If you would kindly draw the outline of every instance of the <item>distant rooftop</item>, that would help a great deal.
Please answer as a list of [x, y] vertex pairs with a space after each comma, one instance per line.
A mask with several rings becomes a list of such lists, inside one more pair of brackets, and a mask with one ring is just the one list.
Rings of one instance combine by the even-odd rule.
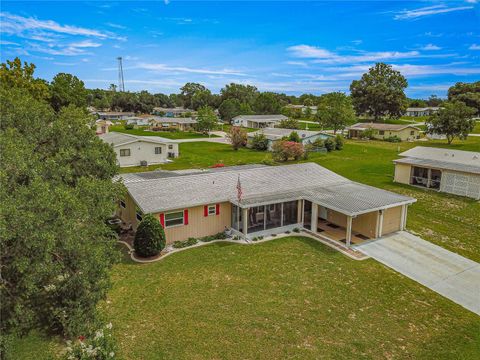
[[[301, 139], [307, 138], [321, 134], [323, 134], [320, 131], [311, 131], [305, 130], [277, 128], [265, 128], [260, 130], [248, 133], [248, 137], [252, 137], [259, 133], [263, 133], [267, 139], [274, 141], [280, 139], [285, 136], [289, 136], [294, 131], [298, 134]], [[326, 136], [332, 136], [330, 135], [324, 134]]]
[[233, 118], [233, 120], [239, 120], [237, 119], [257, 122], [279, 122], [283, 120], [287, 120], [288, 118], [283, 115], [280, 114], [276, 115], [240, 115]]
[[397, 131], [402, 130], [406, 128], [414, 128], [418, 130], [420, 130], [419, 128], [413, 125], [409, 124], [392, 124], [376, 123], [370, 122], [372, 123], [357, 123], [347, 128], [348, 131], [348, 129], [357, 130], [365, 130], [371, 128], [377, 130], [386, 130]]
[[99, 136], [102, 140], [114, 146], [124, 145], [140, 140], [149, 142], [162, 143], [176, 143], [176, 141], [169, 139], [156, 136], [139, 136], [130, 134], [126, 134], [117, 132], [108, 132], [110, 133], [103, 134]]

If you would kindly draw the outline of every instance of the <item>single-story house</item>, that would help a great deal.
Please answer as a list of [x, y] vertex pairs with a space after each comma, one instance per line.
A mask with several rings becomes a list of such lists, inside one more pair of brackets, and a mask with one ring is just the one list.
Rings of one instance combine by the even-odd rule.
[[383, 140], [387, 138], [395, 136], [399, 137], [403, 141], [412, 141], [420, 138], [421, 129], [412, 125], [382, 124], [384, 123], [358, 123], [346, 128], [349, 138], [360, 138], [363, 132], [368, 129], [373, 129], [373, 137], [377, 139]]
[[124, 167], [157, 164], [165, 163], [170, 158], [178, 157], [179, 152], [177, 141], [155, 136], [139, 136], [115, 132], [110, 132], [99, 136], [102, 140], [112, 145], [117, 157], [117, 161], [120, 167]]
[[281, 121], [289, 119], [283, 115], [240, 115], [232, 118], [232, 124], [236, 126], [240, 126], [250, 128], [261, 128], [274, 127], [278, 125]]
[[439, 111], [440, 107], [408, 107], [405, 112], [405, 116], [418, 117], [425, 116], [429, 116]]
[[188, 109], [181, 107], [168, 108], [158, 107], [154, 107], [152, 113], [155, 115], [159, 115], [169, 117], [173, 117], [182, 116], [187, 113], [193, 113], [194, 111], [190, 109]]
[[311, 114], [316, 114], [319, 107], [315, 106], [298, 105], [292, 104], [288, 104], [286, 107], [290, 109], [301, 111], [302, 114], [304, 114], [307, 112], [307, 108], [309, 108], [311, 112]]
[[415, 147], [400, 154], [401, 159], [394, 160], [395, 166], [395, 172], [394, 181], [401, 183], [437, 190], [443, 192], [474, 198], [480, 201], [480, 152], [465, 151], [428, 147]]
[[317, 131], [297, 130], [288, 129], [280, 128], [265, 128], [260, 130], [248, 133], [247, 135], [248, 139], [248, 145], [250, 145], [252, 140], [254, 136], [260, 133], [264, 134], [268, 141], [268, 150], [270, 150], [274, 142], [280, 140], [284, 137], [288, 137], [292, 132], [296, 132], [299, 136], [303, 145], [315, 142], [318, 138], [323, 140], [334, 136]]
[[105, 134], [109, 132], [109, 127], [113, 125], [112, 121], [99, 119], [100, 120], [96, 120], [95, 124], [96, 128], [96, 134], [98, 135], [102, 134]]
[[106, 112], [96, 112], [97, 115], [99, 119], [108, 120], [123, 120], [127, 118], [132, 117], [135, 115], [133, 112], [116, 112], [108, 111]]
[[189, 117], [188, 118], [174, 117], [165, 117], [151, 116], [149, 120], [150, 129], [153, 130], [172, 129], [176, 129], [182, 131], [186, 131], [192, 129], [197, 122], [197, 121]]
[[297, 228], [303, 228], [320, 235], [343, 243], [347, 246], [405, 229], [408, 205], [416, 202], [413, 198], [354, 182], [314, 163], [303, 163], [283, 166], [248, 165], [202, 170], [164, 171], [124, 174], [120, 176], [128, 191], [125, 197], [119, 204], [118, 214], [123, 221], [136, 229], [145, 214], [152, 214], [159, 219], [165, 230], [167, 245], [175, 241], [212, 235], [228, 229], [239, 236], [249, 239], [256, 237], [283, 232]]
[[131, 117], [124, 119], [126, 120], [126, 124], [131, 125], [138, 126], [149, 126], [150, 124], [150, 118], [142, 117], [137, 117], [133, 116], [135, 117]]

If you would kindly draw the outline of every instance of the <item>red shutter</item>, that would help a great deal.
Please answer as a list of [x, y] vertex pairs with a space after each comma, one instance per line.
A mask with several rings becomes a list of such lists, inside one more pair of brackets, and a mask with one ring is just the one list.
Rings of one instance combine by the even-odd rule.
[[220, 213], [220, 204], [216, 204], [216, 215], [219, 215]]
[[204, 207], [204, 217], [207, 217], [208, 215], [208, 207], [206, 204]]
[[161, 213], [160, 216], [160, 222], [163, 228], [165, 227], [165, 217], [164, 213]]
[[184, 225], [188, 225], [188, 209], [185, 209], [184, 212]]

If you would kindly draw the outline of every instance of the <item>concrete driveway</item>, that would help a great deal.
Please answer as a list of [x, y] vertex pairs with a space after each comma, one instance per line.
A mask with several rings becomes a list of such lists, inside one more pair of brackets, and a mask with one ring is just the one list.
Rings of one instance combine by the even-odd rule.
[[433, 244], [407, 232], [403, 231], [370, 242], [358, 245], [355, 248], [380, 262], [442, 295], [475, 313], [480, 315], [480, 264]]

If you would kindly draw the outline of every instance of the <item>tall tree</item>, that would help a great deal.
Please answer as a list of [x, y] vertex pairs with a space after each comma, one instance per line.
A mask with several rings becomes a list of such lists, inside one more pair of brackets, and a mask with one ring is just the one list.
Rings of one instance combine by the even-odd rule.
[[480, 115], [480, 81], [470, 83], [462, 83], [460, 82], [449, 88], [448, 93], [448, 99], [451, 101], [462, 101], [468, 106], [476, 109], [476, 113]]
[[192, 99], [194, 95], [198, 92], [207, 90], [206, 87], [198, 83], [189, 82], [184, 85], [184, 86], [180, 88], [181, 92], [181, 95], [184, 101], [184, 106], [188, 108], [192, 108]]
[[392, 66], [384, 63], [377, 63], [374, 67], [370, 68], [368, 72], [364, 74], [360, 80], [355, 80], [351, 83], [350, 88], [353, 105], [358, 115], [373, 116], [376, 122], [382, 117], [388, 116], [394, 118], [402, 116], [407, 106], [407, 101], [404, 90], [408, 85], [407, 81], [399, 71], [393, 70]]
[[453, 102], [445, 102], [440, 110], [429, 118], [426, 123], [427, 125], [427, 132], [433, 134], [441, 134], [447, 137], [448, 145], [452, 142], [455, 137], [462, 139], [466, 139], [468, 135], [473, 129], [475, 125], [475, 120], [471, 118], [476, 112], [475, 108], [469, 107], [464, 103], [460, 101], [455, 101]]
[[58, 73], [53, 79], [50, 85], [51, 97], [51, 104], [55, 111], [59, 111], [63, 107], [67, 106], [71, 104], [81, 108], [87, 105], [87, 92], [83, 82], [75, 76], [65, 73]]
[[210, 90], [206, 89], [207, 90], [203, 90], [197, 91], [195, 92], [191, 99], [191, 109], [196, 110], [197, 110], [202, 107], [209, 106], [213, 106], [214, 98]]
[[90, 118], [86, 110], [70, 105], [55, 113], [47, 101], [38, 99], [38, 89], [21, 86], [15, 86], [16, 82], [4, 81], [3, 73], [0, 77], [0, 144], [2, 151], [0, 173], [0, 201], [1, 205], [0, 228], [0, 255], [1, 271], [0, 286], [1, 336], [24, 334], [35, 328], [67, 336], [88, 332], [95, 319], [98, 301], [104, 298], [109, 287], [109, 270], [116, 257], [115, 240], [105, 222], [115, 208], [114, 202], [121, 190], [118, 184], [112, 182], [112, 178], [117, 172], [115, 153], [109, 145], [100, 140], [88, 126]]
[[241, 114], [240, 105], [241, 107], [240, 101], [236, 99], [228, 98], [221, 103], [218, 109], [220, 116], [222, 120], [228, 123], [231, 123], [232, 119], [236, 116], [237, 116]]
[[282, 108], [275, 94], [271, 92], [264, 92], [257, 96], [254, 106], [254, 111], [258, 114], [280, 114]]
[[335, 134], [339, 130], [343, 130], [349, 123], [355, 121], [355, 115], [350, 98], [343, 93], [339, 92], [331, 92], [333, 93], [326, 94], [320, 97], [316, 115], [316, 120], [324, 127], [329, 127], [333, 128]]
[[255, 99], [258, 94], [257, 88], [255, 86], [230, 83], [220, 90], [220, 93], [223, 101], [230, 99], [236, 99], [241, 103], [245, 103], [253, 106]]
[[426, 104], [431, 107], [436, 107], [441, 106], [444, 100], [441, 99], [435, 95], [431, 95], [426, 101]]
[[197, 130], [206, 133], [210, 132], [215, 126], [217, 122], [217, 117], [213, 109], [207, 106], [205, 106], [198, 110], [197, 118], [197, 122], [196, 126]]

